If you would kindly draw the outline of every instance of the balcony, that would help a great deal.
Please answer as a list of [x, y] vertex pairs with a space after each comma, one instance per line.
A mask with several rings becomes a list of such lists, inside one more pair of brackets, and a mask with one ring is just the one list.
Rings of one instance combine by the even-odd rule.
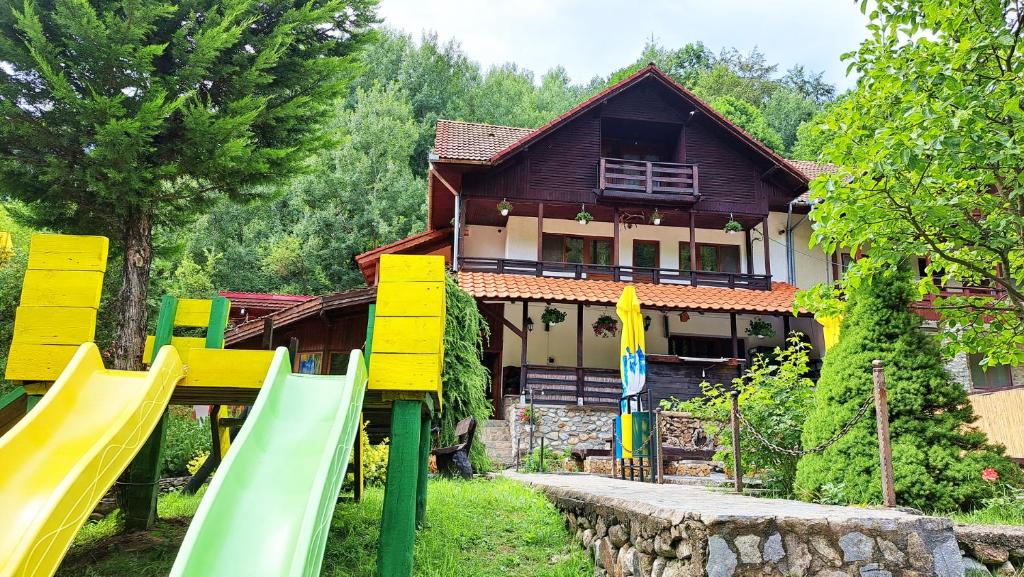
[[459, 270], [469, 272], [481, 272], [609, 281], [697, 286], [757, 290], [771, 290], [771, 275], [704, 271], [693, 271], [674, 269], [550, 262], [495, 258], [460, 257], [459, 262]]
[[604, 198], [626, 200], [658, 200], [672, 203], [693, 202], [699, 197], [698, 170], [696, 165], [661, 162], [641, 161], [601, 157], [599, 167], [599, 185], [600, 193]]

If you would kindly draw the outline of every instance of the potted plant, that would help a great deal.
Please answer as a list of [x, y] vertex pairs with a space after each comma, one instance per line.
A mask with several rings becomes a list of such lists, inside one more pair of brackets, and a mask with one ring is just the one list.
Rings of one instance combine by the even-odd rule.
[[497, 208], [499, 212], [502, 216], [508, 216], [511, 211], [513, 207], [512, 204], [503, 198], [503, 200], [497, 204]]
[[767, 321], [759, 317], [757, 317], [750, 321], [748, 328], [746, 330], [746, 334], [760, 339], [774, 337], [776, 334], [772, 325]]
[[538, 418], [534, 410], [530, 407], [524, 407], [518, 412], [517, 421], [522, 424], [527, 431], [532, 431], [533, 427], [537, 424]]
[[730, 218], [724, 226], [723, 229], [725, 233], [731, 234], [743, 231], [743, 226], [739, 222], [735, 220], [730, 213]]
[[663, 216], [656, 208], [650, 218], [652, 223], [656, 226], [660, 225], [663, 218]]
[[576, 215], [575, 219], [579, 224], [585, 225], [594, 220], [594, 217], [590, 213], [585, 210], [585, 205], [581, 205], [581, 211]]
[[618, 326], [617, 321], [609, 315], [600, 315], [592, 326], [595, 335], [599, 337], [606, 338], [612, 337], [616, 335]]
[[558, 324], [565, 321], [566, 313], [556, 308], [549, 306], [547, 306], [542, 314], [541, 319], [545, 326], [545, 331], [550, 330], [550, 325]]

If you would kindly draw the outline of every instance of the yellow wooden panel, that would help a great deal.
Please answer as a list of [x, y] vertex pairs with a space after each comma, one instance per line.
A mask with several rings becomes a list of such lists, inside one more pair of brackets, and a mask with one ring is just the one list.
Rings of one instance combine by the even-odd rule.
[[207, 327], [211, 309], [212, 301], [208, 299], [178, 299], [174, 322], [174, 326], [187, 327]]
[[377, 318], [401, 316], [435, 317], [444, 315], [444, 283], [412, 282], [396, 282], [394, 283], [381, 283], [378, 287], [377, 291], [376, 312]]
[[74, 307], [85, 307], [98, 308], [100, 301], [103, 278], [103, 272], [75, 271], [28, 270], [25, 275], [21, 296], [21, 306]]
[[21, 306], [17, 308], [14, 329], [18, 341], [27, 344], [76, 345], [93, 340], [96, 326], [96, 309], [82, 307], [76, 308]]
[[31, 239], [28, 264], [28, 269], [43, 270], [69, 270], [102, 272], [106, 270], [109, 243], [107, 237], [45, 234], [34, 234]]
[[378, 317], [375, 321], [374, 330], [373, 353], [427, 353], [440, 354], [443, 335], [439, 317]]
[[274, 356], [274, 350], [206, 349], [193, 349], [188, 362], [184, 386], [200, 387], [261, 388]]
[[426, 391], [437, 392], [440, 396], [441, 386], [441, 357], [437, 354], [393, 354], [373, 352], [371, 356], [370, 369], [369, 389], [376, 390]]
[[33, 380], [52, 381], [56, 379], [77, 351], [80, 345], [50, 345], [21, 343], [16, 339], [12, 342], [5, 375], [8, 380]]
[[408, 281], [419, 282], [444, 282], [445, 276], [445, 264], [444, 257], [439, 255], [407, 255], [385, 254], [381, 256], [379, 267], [379, 283]]
[[12, 238], [10, 232], [0, 232], [0, 262], [5, 262], [14, 256], [14, 248]]
[[[205, 348], [205, 338], [201, 337], [172, 337], [171, 346], [175, 348], [179, 355], [183, 363], [187, 364], [192, 350]], [[155, 338], [154, 336], [147, 336], [145, 343], [143, 357], [143, 363], [147, 365], [152, 357], [152, 350]]]

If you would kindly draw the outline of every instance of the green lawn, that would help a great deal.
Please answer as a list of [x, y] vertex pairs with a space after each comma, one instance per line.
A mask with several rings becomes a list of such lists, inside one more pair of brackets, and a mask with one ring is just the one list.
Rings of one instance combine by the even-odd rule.
[[[572, 544], [559, 513], [543, 497], [519, 484], [505, 479], [469, 481], [432, 480], [430, 484], [426, 527], [417, 534], [415, 550], [415, 576], [420, 577], [586, 577], [593, 574], [593, 566], [582, 551]], [[101, 522], [87, 524], [76, 538], [76, 542], [57, 575], [61, 577], [156, 577], [166, 575], [199, 499], [172, 494], [162, 496], [160, 505], [163, 518], [154, 531], [136, 535], [115, 535], [116, 521], [112, 516]], [[341, 502], [336, 510], [326, 551], [322, 575], [334, 577], [370, 577], [375, 574], [376, 546], [383, 490], [371, 487], [362, 503]]]

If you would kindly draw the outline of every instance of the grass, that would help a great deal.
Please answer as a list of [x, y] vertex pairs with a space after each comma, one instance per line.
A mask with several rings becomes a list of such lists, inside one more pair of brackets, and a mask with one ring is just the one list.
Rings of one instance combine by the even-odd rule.
[[[539, 494], [513, 481], [498, 479], [490, 481], [481, 479], [472, 481], [431, 480], [429, 490], [426, 526], [418, 532], [414, 552], [416, 577], [587, 577], [593, 574], [593, 566], [583, 551], [573, 545], [558, 511]], [[153, 531], [117, 536], [117, 517], [113, 514], [101, 521], [88, 523], [79, 533], [72, 548], [58, 572], [57, 577], [161, 577], [167, 575], [187, 528], [188, 520], [194, 513], [201, 496], [186, 497], [176, 493], [161, 496], [159, 504], [161, 520]], [[369, 488], [362, 503], [343, 502], [336, 508], [321, 575], [333, 577], [370, 577], [375, 575], [377, 540], [384, 489]]]
[[1024, 511], [1019, 509], [1015, 510], [1009, 510], [997, 507], [988, 507], [965, 513], [957, 512], [946, 515], [957, 523], [970, 524], [1003, 525], [1024, 525]]

